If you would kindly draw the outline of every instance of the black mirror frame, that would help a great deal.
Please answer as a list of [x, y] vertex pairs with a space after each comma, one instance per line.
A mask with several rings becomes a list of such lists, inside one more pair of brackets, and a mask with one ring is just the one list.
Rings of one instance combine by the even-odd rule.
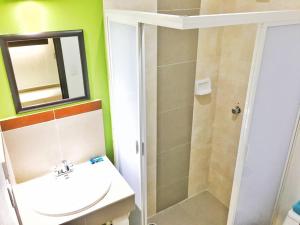
[[[69, 31], [64, 31], [44, 32], [36, 34], [20, 35], [17, 34], [13, 35], [0, 35], [0, 45], [2, 50], [3, 58], [10, 87], [15, 108], [17, 114], [23, 112], [39, 109], [46, 108], [52, 106], [60, 105], [68, 103], [76, 102], [90, 99], [90, 95], [88, 73], [87, 64], [84, 39], [83, 30], [67, 30]], [[82, 66], [82, 70], [84, 85], [84, 91], [85, 95], [81, 97], [70, 99], [63, 99], [58, 101], [42, 104], [26, 107], [22, 107], [20, 99], [18, 92], [17, 85], [11, 59], [8, 48], [8, 41], [32, 40], [44, 38], [51, 38], [68, 37], [72, 36], [77, 36], [79, 44], [80, 51], [80, 55]]]

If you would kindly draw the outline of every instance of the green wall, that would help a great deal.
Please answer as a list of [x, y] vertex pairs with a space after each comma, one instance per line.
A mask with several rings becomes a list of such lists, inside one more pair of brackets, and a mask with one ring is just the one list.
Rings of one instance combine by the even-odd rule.
[[[91, 97], [93, 99], [101, 99], [103, 104], [104, 122], [107, 156], [113, 161], [113, 154], [111, 124], [108, 85], [105, 52], [104, 27], [103, 22], [103, 6], [101, 0], [40, 0], [34, 1], [0, 0], [0, 34], [25, 34], [38, 32], [53, 31], [83, 29], [84, 31], [85, 42]], [[17, 116], [14, 107], [5, 69], [2, 56], [0, 58], [0, 120], [5, 118]]]

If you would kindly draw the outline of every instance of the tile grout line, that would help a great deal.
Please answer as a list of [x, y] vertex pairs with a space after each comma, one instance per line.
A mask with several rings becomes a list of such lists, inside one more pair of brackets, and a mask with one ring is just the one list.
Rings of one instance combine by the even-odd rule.
[[64, 159], [62, 147], [61, 140], [61, 135], [60, 130], [58, 124], [58, 119], [56, 118], [55, 109], [52, 109], [54, 116], [54, 122], [56, 131], [56, 135], [58, 140], [59, 153], [61, 161], [65, 160]]
[[164, 114], [174, 111], [186, 108], [190, 108], [191, 106], [193, 109], [194, 104], [193, 103], [191, 104], [187, 104], [183, 106], [180, 106], [165, 110], [164, 110], [160, 112], [158, 112], [158, 116], [156, 117], [159, 117], [163, 115]]
[[153, 216], [152, 217], [152, 218], [160, 215], [166, 213], [167, 210], [170, 210], [174, 208], [178, 207], [185, 202], [197, 196], [198, 195], [202, 194], [207, 191], [207, 192], [211, 193], [207, 190], [203, 190], [203, 191], [194, 195], [190, 197], [188, 197], [181, 201], [163, 210], [158, 212], [158, 213]]
[[195, 10], [199, 10], [202, 8], [198, 7], [200, 8], [190, 8], [178, 9], [180, 8], [176, 9], [178, 8], [170, 9], [159, 9], [156, 11], [161, 12], [165, 12], [180, 11], [190, 11]]
[[[182, 182], [186, 180], [188, 181], [189, 177], [190, 176], [184, 176], [184, 177], [177, 179], [169, 184], [157, 186], [157, 190], [166, 188], [170, 186], [173, 186], [174, 184]], [[183, 201], [186, 199], [182, 200]], [[177, 204], [179, 204], [178, 202]]]
[[175, 151], [177, 148], [182, 147], [189, 145], [190, 145], [190, 142], [185, 142], [187, 143], [183, 143], [172, 147], [167, 150], [164, 151], [156, 154], [158, 155], [156, 156], [160, 156], [166, 153], [169, 153]]
[[195, 63], [197, 62], [197, 59], [192, 59], [194, 60], [181, 61], [179, 62], [166, 64], [160, 65], [157, 66], [158, 69], [166, 67], [178, 65], [182, 64]]

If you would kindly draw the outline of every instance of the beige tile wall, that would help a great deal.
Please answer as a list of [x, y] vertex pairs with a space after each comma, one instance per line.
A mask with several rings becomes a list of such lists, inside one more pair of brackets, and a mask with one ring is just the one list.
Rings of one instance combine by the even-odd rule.
[[195, 96], [194, 99], [193, 124], [192, 130], [191, 149], [191, 155], [189, 175], [189, 196], [192, 196], [205, 190], [208, 188], [208, 179], [212, 144], [213, 122], [215, 117], [216, 107], [216, 102], [219, 68], [220, 59], [221, 39], [223, 30], [218, 28], [211, 29], [205, 29], [199, 30], [198, 45], [196, 80], [206, 78], [210, 78], [212, 83], [212, 93], [204, 96]]
[[[229, 204], [240, 132], [242, 116], [234, 117], [231, 112], [231, 108], [239, 102], [242, 109], [244, 108], [245, 98], [251, 63], [256, 31], [256, 26], [250, 25], [245, 26], [237, 26], [199, 31], [198, 46], [198, 55], [196, 79], [204, 77], [211, 77], [213, 85], [213, 92], [211, 96], [203, 97], [195, 97], [192, 140], [191, 147], [191, 159], [189, 177], [189, 195], [193, 195], [207, 189], [224, 204], [228, 206]], [[201, 0], [201, 14], [207, 14], [237, 12], [291, 9], [300, 8], [300, 2], [296, 0], [269, 0], [265, 1], [251, 0]]]
[[216, 101], [215, 117], [213, 124], [212, 144], [209, 177], [209, 191], [221, 201], [224, 205], [229, 206], [232, 185], [240, 134], [241, 125], [243, 114], [236, 116], [232, 114], [231, 110], [234, 106], [239, 105], [243, 111], [245, 102], [248, 83], [251, 65], [255, 39], [256, 26], [251, 25], [243, 26], [228, 27], [224, 28], [222, 36], [221, 54], [220, 58], [218, 86]]
[[156, 214], [156, 186], [157, 174], [156, 176], [157, 168], [157, 39], [157, 28], [154, 26], [147, 25], [149, 26], [145, 26], [145, 46], [146, 52], [145, 57], [146, 65], [145, 69], [147, 86], [146, 94], [147, 102], [147, 138], [147, 178], [148, 176], [147, 185], [148, 206], [147, 208], [149, 216]]
[[[200, 30], [198, 41], [197, 78], [211, 77], [214, 92], [209, 96], [203, 96], [195, 97], [191, 157], [189, 188], [189, 197], [207, 189], [225, 205], [229, 206], [230, 197], [240, 132], [242, 116], [234, 117], [230, 111], [238, 103], [243, 110], [246, 94], [254, 45], [256, 26], [236, 26], [231, 27]], [[201, 14], [207, 14], [227, 12], [233, 12], [235, 9], [235, 1], [225, 1], [218, 0], [214, 1], [201, 1]]]
[[[188, 196], [188, 183], [190, 156], [190, 146], [192, 126], [193, 104], [193, 94], [196, 69], [198, 30], [192, 30], [182, 31], [158, 27], [158, 46], [157, 93], [158, 101], [157, 107], [158, 116], [157, 139], [157, 211], [162, 210], [184, 199]], [[190, 15], [199, 14], [200, 0], [158, 0], [158, 11], [162, 13], [181, 15]]]
[[[238, 101], [242, 109], [244, 108], [246, 92], [247, 88], [255, 40], [256, 30], [256, 26], [252, 25], [246, 26], [242, 26], [228, 27], [224, 28], [222, 36], [221, 55], [221, 59], [219, 69], [219, 77], [215, 118], [213, 126], [213, 133], [212, 148], [209, 177], [209, 190], [223, 203], [228, 206], [230, 202], [232, 184], [239, 140], [242, 117], [242, 114], [236, 118], [232, 116], [230, 110]], [[300, 1], [289, 0], [251, 1], [239, 0], [237, 1], [223, 1], [222, 12], [235, 12], [252, 11], [273, 10], [294, 9], [300, 6]]]

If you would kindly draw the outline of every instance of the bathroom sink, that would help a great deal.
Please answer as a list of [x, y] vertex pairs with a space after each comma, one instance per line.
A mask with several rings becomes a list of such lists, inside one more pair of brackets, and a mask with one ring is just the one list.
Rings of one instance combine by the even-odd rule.
[[67, 179], [63, 176], [59, 177], [55, 177], [53, 173], [26, 182], [22, 184], [26, 190], [28, 196], [32, 196], [30, 204], [33, 210], [42, 215], [58, 217], [61, 216], [71, 215], [84, 210], [94, 205], [103, 199], [109, 191], [111, 184], [111, 179], [105, 169], [100, 163], [95, 164], [85, 163], [74, 166], [74, 171], [69, 174]]

